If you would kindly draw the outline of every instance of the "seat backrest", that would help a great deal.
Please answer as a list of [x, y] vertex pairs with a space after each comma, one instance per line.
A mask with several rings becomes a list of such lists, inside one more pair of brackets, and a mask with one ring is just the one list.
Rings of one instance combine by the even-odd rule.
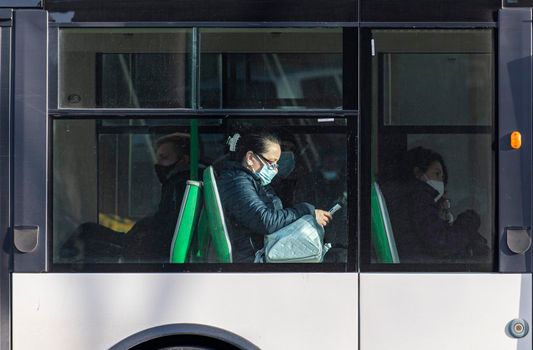
[[193, 253], [191, 256], [191, 262], [198, 263], [204, 263], [217, 262], [216, 259], [212, 259], [211, 238], [209, 230], [209, 224], [207, 216], [207, 212], [204, 205], [200, 213], [200, 216], [196, 230], [195, 241], [193, 241]]
[[222, 205], [220, 199], [214, 171], [213, 167], [210, 166], [205, 169], [203, 174], [204, 186], [204, 210], [206, 211], [207, 223], [210, 239], [210, 243], [216, 257], [216, 261], [222, 263], [232, 263], [232, 249], [225, 221]]
[[202, 208], [203, 197], [202, 194], [202, 182], [189, 180], [187, 184], [181, 206], [180, 211], [176, 225], [175, 231], [171, 246], [170, 259], [170, 263], [183, 263], [187, 262], [189, 257], [192, 243]]
[[378, 263], [399, 263], [400, 261], [391, 224], [385, 200], [383, 196], [380, 188], [377, 182], [372, 183], [371, 196], [371, 201], [372, 241]]

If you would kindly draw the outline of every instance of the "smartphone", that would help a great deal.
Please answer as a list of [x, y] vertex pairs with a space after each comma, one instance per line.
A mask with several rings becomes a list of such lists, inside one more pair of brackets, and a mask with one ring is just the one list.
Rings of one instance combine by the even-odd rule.
[[342, 208], [342, 206], [338, 203], [334, 205], [329, 211], [330, 214], [332, 215], [336, 212]]

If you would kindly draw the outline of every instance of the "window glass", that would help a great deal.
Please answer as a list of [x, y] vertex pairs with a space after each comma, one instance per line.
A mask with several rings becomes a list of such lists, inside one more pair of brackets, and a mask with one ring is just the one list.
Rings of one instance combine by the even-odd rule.
[[[219, 254], [218, 239], [227, 233], [233, 263], [253, 263], [256, 251], [260, 249], [267, 233], [275, 233], [308, 214], [312, 220], [326, 220], [324, 229], [314, 226], [323, 236], [321, 246], [325, 253], [322, 264], [346, 264], [348, 257], [348, 178], [347, 127], [345, 119], [249, 119], [200, 119], [116, 120], [111, 119], [85, 120], [56, 119], [53, 123], [53, 263], [82, 265], [107, 264], [163, 264], [171, 262], [171, 253], [184, 247], [179, 245], [183, 237], [178, 218], [191, 214], [198, 220], [186, 234], [190, 237], [184, 263], [227, 263]], [[277, 136], [277, 140], [268, 139], [266, 145], [277, 144], [281, 153], [272, 153], [247, 141], [250, 135], [262, 135], [267, 132]], [[187, 180], [202, 181], [200, 196], [202, 202], [196, 211], [183, 200], [193, 198], [192, 188], [198, 182], [191, 182], [187, 190]], [[218, 237], [216, 232], [216, 219], [211, 216], [209, 205], [220, 208], [227, 232]], [[209, 180], [206, 173], [213, 167], [218, 196], [209, 197]], [[265, 164], [274, 169], [275, 175], [268, 185], [262, 182]], [[330, 220], [325, 213], [315, 213], [315, 208], [327, 211], [337, 203], [341, 207]], [[228, 142], [238, 132], [241, 144], [231, 153]], [[253, 167], [246, 166], [249, 159]], [[332, 244], [324, 248], [322, 243]]]
[[[392, 54], [383, 54], [384, 90], [384, 121], [386, 125], [490, 125], [492, 116], [492, 105], [485, 102], [492, 100], [493, 86], [490, 78], [493, 70], [492, 54], [488, 53], [403, 53]], [[450, 104], [451, 99], [454, 103]]]
[[342, 30], [322, 28], [306, 29], [290, 29], [277, 28], [273, 29], [202, 29], [200, 35], [201, 40], [200, 87], [200, 104], [202, 108], [317, 108], [340, 109], [342, 105]]
[[375, 30], [373, 34], [376, 50], [372, 58], [372, 114], [371, 227], [372, 263], [427, 264], [491, 264], [495, 242], [494, 155], [492, 150], [494, 109], [493, 88], [494, 80], [492, 32], [488, 30]]
[[191, 29], [164, 29], [61, 29], [59, 40], [59, 106], [63, 108], [191, 108], [191, 79], [192, 75], [191, 56]]
[[[425, 30], [395, 31], [393, 36], [390, 31], [375, 31], [375, 44], [379, 53], [382, 97], [381, 107], [385, 125], [491, 125], [493, 112], [493, 78], [494, 65], [492, 47], [492, 35], [490, 31], [477, 31], [455, 30], [445, 31]], [[438, 41], [430, 41], [438, 37]]]

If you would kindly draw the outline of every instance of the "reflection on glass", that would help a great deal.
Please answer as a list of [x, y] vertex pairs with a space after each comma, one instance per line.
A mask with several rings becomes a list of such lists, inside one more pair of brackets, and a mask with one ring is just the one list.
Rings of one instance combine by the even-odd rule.
[[115, 127], [106, 128], [98, 120], [80, 121], [65, 120], [54, 122], [54, 182], [57, 189], [54, 193], [54, 246], [54, 262], [95, 263], [141, 262], [167, 262], [180, 204], [189, 175], [190, 127], [173, 127], [163, 134], [149, 132], [141, 120], [132, 120], [123, 132]]
[[61, 29], [59, 40], [59, 105], [63, 108], [186, 108], [191, 107], [191, 30], [187, 29]]
[[201, 33], [200, 104], [202, 108], [342, 108], [342, 31], [338, 29], [324, 29], [203, 29]]
[[415, 54], [398, 53], [396, 54], [385, 54], [383, 58], [384, 83], [384, 120], [386, 125], [491, 125], [493, 110], [491, 101], [493, 96], [493, 54], [476, 53], [433, 53]]
[[460, 125], [491, 126], [494, 113], [494, 47], [493, 32], [489, 30], [444, 30], [439, 29], [401, 30], [376, 30], [372, 32], [375, 53], [372, 74], [378, 90], [373, 98], [379, 100], [373, 102], [379, 109], [385, 125], [421, 126]]
[[[342, 207], [326, 227], [324, 240], [334, 245], [323, 258], [325, 263], [345, 263], [347, 259], [347, 245], [348, 237], [346, 124], [344, 119], [330, 121], [331, 133], [320, 132], [323, 125], [314, 119], [226, 119], [200, 120], [147, 120], [131, 119], [124, 123], [114, 123], [110, 120], [54, 120], [53, 190], [53, 261], [60, 264], [141, 263], [168, 263], [176, 247], [177, 223], [188, 180], [194, 179], [191, 170], [198, 172], [201, 180], [207, 166], [214, 166], [221, 200], [218, 204], [223, 212], [234, 254], [233, 262], [241, 262], [237, 254], [243, 226], [235, 223], [243, 218], [235, 216], [226, 199], [227, 182], [224, 175], [227, 169], [236, 167], [256, 182], [258, 192], [267, 191], [277, 201], [265, 203], [274, 209], [281, 205], [288, 210], [303, 202], [311, 203], [318, 209], [328, 210], [338, 202]], [[269, 129], [279, 136], [279, 144], [285, 155], [273, 160], [270, 155], [261, 153], [261, 161], [277, 161], [279, 169], [269, 185], [264, 189], [255, 174], [242, 165], [228, 149], [227, 139], [238, 131], [244, 136], [252, 131]], [[204, 229], [211, 227], [212, 218], [208, 216], [187, 232], [193, 242], [186, 249], [188, 253], [182, 262], [197, 263], [222, 262], [212, 248], [212, 231]], [[182, 215], [198, 213], [203, 210], [186, 205]], [[260, 232], [245, 233], [247, 243]], [[260, 158], [254, 158], [255, 165], [259, 166]], [[214, 199], [205, 195], [202, 202]]]
[[97, 87], [96, 107], [109, 108], [121, 107], [136, 108], [182, 108], [189, 106], [190, 94], [185, 64], [188, 59], [183, 54], [169, 53], [126, 53], [117, 54], [99, 53], [97, 57], [98, 76], [99, 80]]

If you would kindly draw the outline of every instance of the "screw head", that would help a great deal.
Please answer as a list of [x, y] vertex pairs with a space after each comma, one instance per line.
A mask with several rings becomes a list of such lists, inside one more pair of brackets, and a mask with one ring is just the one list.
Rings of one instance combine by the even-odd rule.
[[526, 336], [528, 334], [529, 328], [528, 322], [522, 319], [514, 319], [508, 323], [508, 332], [507, 330], [508, 335], [514, 338], [522, 338]]
[[520, 333], [522, 333], [524, 330], [524, 328], [522, 324], [518, 324], [518, 323], [514, 325], [514, 328], [515, 332]]

